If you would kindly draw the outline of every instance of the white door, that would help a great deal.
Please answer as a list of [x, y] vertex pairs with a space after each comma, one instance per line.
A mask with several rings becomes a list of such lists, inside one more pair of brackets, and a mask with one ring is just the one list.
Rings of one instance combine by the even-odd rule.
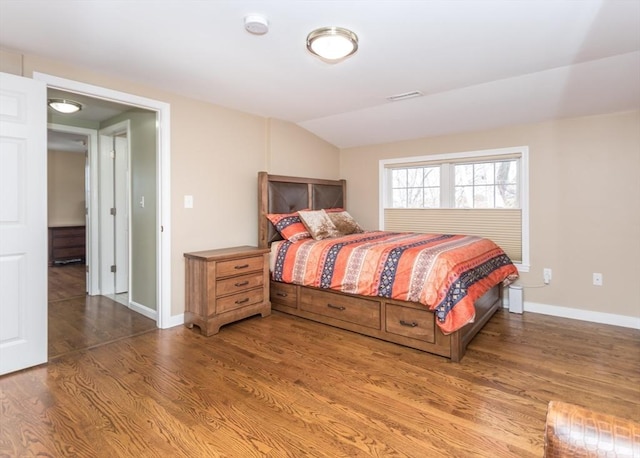
[[46, 101], [46, 87], [43, 82], [8, 74], [0, 73], [0, 375], [47, 362], [47, 214]]

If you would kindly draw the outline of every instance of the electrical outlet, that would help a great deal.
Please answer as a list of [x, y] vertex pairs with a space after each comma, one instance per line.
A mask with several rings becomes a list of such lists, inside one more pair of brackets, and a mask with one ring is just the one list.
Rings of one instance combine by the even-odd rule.
[[550, 268], [544, 268], [543, 271], [543, 278], [544, 284], [550, 284], [552, 277], [552, 269]]
[[602, 286], [603, 284], [603, 277], [602, 273], [593, 273], [593, 285], [596, 286]]

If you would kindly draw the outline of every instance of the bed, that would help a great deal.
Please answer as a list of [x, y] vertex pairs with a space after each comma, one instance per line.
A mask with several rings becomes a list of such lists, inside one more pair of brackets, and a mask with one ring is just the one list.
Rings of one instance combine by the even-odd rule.
[[[331, 237], [316, 241], [310, 238], [284, 240], [276, 225], [283, 229], [274, 216], [323, 213], [316, 211], [324, 209], [329, 213], [346, 209], [346, 182], [342, 180], [330, 180], [272, 175], [265, 172], [258, 172], [259, 221], [259, 247], [271, 249], [271, 267], [270, 298], [273, 309], [279, 311], [445, 357], [457, 362], [461, 360], [469, 343], [491, 317], [502, 305], [502, 286], [517, 277], [517, 270], [503, 252], [490, 258], [501, 260], [487, 271], [486, 263], [481, 263], [486, 272], [470, 269], [459, 274], [481, 275], [482, 281], [473, 281], [474, 294], [464, 294], [453, 302], [441, 300], [448, 293], [460, 291], [452, 286], [434, 295], [428, 290], [402, 295], [390, 294], [384, 279], [374, 288], [357, 288], [350, 284], [332, 284], [333, 270], [338, 268], [334, 258], [341, 256], [354, 259], [353, 250], [362, 250], [361, 245], [374, 246], [389, 242], [396, 248], [385, 248], [387, 254], [415, 246], [444, 244], [441, 246], [492, 244], [484, 239], [455, 235], [432, 235], [373, 231], [359, 232], [337, 238]], [[294, 265], [307, 258], [322, 258], [323, 266], [316, 268], [317, 272], [310, 265], [302, 269]], [[394, 282], [401, 283], [403, 270], [399, 269]], [[285, 253], [297, 253], [297, 257], [287, 260]], [[440, 275], [440, 279], [453, 278], [453, 273]], [[456, 260], [455, 265], [474, 263]], [[439, 248], [442, 253], [449, 248]], [[311, 250], [319, 250], [315, 256]], [[365, 275], [358, 270], [357, 276]], [[327, 265], [331, 273], [327, 276]], [[460, 256], [458, 249], [455, 256]]]

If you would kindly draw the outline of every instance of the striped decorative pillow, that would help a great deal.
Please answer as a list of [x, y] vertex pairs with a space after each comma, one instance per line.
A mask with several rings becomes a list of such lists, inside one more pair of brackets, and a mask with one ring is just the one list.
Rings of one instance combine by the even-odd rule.
[[298, 212], [293, 213], [283, 214], [268, 214], [266, 215], [276, 229], [284, 239], [293, 242], [307, 238], [311, 238], [311, 235], [300, 219]]

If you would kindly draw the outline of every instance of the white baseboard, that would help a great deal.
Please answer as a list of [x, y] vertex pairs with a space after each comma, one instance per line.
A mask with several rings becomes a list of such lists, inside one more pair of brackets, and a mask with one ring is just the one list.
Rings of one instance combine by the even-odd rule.
[[636, 329], [640, 329], [640, 317], [626, 316], [578, 309], [558, 306], [524, 301], [524, 311], [560, 317], [573, 319], [591, 322], [618, 326]]
[[[157, 322], [158, 322], [157, 315], [157, 311], [133, 301], [131, 301], [129, 307], [136, 312]], [[165, 329], [173, 327], [184, 324], [184, 314], [178, 314], [180, 315], [171, 316], [169, 322], [163, 328]]]
[[133, 301], [129, 301], [129, 308], [141, 314], [146, 317], [151, 319], [157, 322], [157, 311]]
[[170, 318], [166, 324], [167, 325], [162, 328], [166, 329], [184, 324], [184, 314], [178, 314], [180, 315], [175, 315], [170, 317]]

